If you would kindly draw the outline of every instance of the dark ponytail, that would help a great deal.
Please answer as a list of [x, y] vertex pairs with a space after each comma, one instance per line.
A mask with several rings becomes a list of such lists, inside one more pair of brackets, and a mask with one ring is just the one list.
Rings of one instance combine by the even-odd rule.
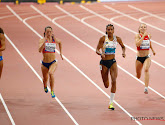
[[[114, 26], [112, 24], [108, 24], [107, 26], [106, 24], [106, 31], [108, 27], [111, 26], [112, 26], [114, 30]], [[107, 30], [106, 33], [107, 35]]]
[[4, 32], [2, 28], [0, 28], [0, 33], [4, 34]]

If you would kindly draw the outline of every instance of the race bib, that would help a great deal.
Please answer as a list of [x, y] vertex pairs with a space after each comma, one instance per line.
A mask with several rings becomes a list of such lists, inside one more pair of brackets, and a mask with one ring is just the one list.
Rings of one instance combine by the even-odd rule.
[[117, 48], [105, 48], [105, 54], [114, 54], [115, 53], [115, 49]]
[[45, 51], [54, 52], [55, 52], [56, 44], [54, 43], [45, 43]]
[[143, 40], [142, 45], [141, 43], [140, 49], [149, 49], [150, 47], [150, 41], [148, 40]]

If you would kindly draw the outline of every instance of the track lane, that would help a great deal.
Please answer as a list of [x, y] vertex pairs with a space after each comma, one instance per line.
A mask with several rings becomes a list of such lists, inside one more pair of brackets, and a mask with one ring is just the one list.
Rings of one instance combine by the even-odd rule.
[[[47, 124], [47, 120], [49, 120], [49, 123], [53, 123], [56, 121], [57, 124], [64, 124], [68, 123], [69, 124], [74, 124], [59, 105], [58, 103], [52, 101], [50, 94], [50, 93], [46, 95], [44, 91], [43, 91], [43, 86], [36, 76], [35, 76], [33, 72], [27, 73], [32, 70], [30, 69], [29, 69], [22, 59], [23, 58], [19, 58], [19, 56], [15, 51], [15, 53], [10, 51], [11, 52], [7, 55], [9, 58], [9, 64], [5, 64], [8, 66], [8, 72], [7, 72], [9, 77], [13, 80], [13, 85], [14, 85], [15, 82], [15, 88], [12, 86], [9, 90], [7, 89], [4, 89], [4, 91], [7, 91], [6, 99], [7, 99], [7, 106], [9, 103], [9, 108], [11, 108], [11, 111], [14, 112], [14, 119], [16, 119], [16, 123], [18, 124], [30, 124], [30, 122], [38, 124]], [[25, 39], [26, 35], [25, 34], [21, 41], [20, 38], [20, 34], [14, 35], [13, 37], [15, 30], [10, 30], [9, 31], [8, 26], [13, 29], [16, 25], [17, 24], [13, 25], [9, 20], [9, 25], [7, 25], [3, 24], [6, 30], [6, 34], [10, 34], [11, 39], [15, 39], [14, 42], [16, 41], [18, 46], [20, 44], [22, 49], [22, 44], [25, 43]], [[17, 65], [13, 65], [15, 69], [11, 69], [13, 72], [10, 74], [14, 74], [14, 73], [20, 65], [20, 67], [21, 71], [19, 73], [19, 70], [12, 77], [9, 75], [9, 71], [11, 64], [12, 60], [15, 60]], [[18, 21], [16, 21], [18, 25], [17, 29], [25, 29], [20, 26]], [[11, 92], [10, 92], [7, 92], [9, 91], [13, 90], [13, 89], [16, 91], [12, 91], [12, 93], [12, 94], [16, 96], [9, 95]], [[11, 81], [5, 80], [4, 83], [12, 83]], [[33, 48], [32, 47], [31, 45], [28, 49], [27, 46], [23, 48], [27, 48], [29, 53], [29, 48]], [[11, 19], [11, 21], [16, 20], [18, 19], [14, 17], [14, 18]], [[34, 58], [35, 54], [34, 50], [33, 56], [33, 60], [36, 62]], [[53, 108], [55, 105], [56, 109], [51, 110], [52, 106]], [[27, 95], [30, 98], [24, 99]], [[20, 32], [28, 33], [24, 30]], [[36, 66], [40, 69], [40, 64]], [[29, 39], [30, 38], [26, 39], [28, 44]], [[20, 80], [17, 76], [21, 76]], [[24, 83], [24, 87], [22, 87], [22, 83]], [[38, 91], [36, 92], [36, 90], [42, 90], [42, 91]], [[31, 39], [33, 34], [30, 35]], [[12, 52], [15, 55], [11, 55]], [[4, 88], [6, 88], [8, 86], [4, 86]], [[27, 113], [24, 116], [23, 113]], [[30, 121], [28, 122], [24, 123], [25, 121]], [[37, 98], [40, 96], [42, 98]], [[9, 97], [14, 97], [12, 98], [7, 98]], [[14, 48], [10, 49], [14, 51], [13, 49]], [[12, 58], [9, 56], [10, 54]], [[18, 56], [17, 60], [17, 57], [14, 56]], [[7, 69], [6, 67], [3, 68]], [[16, 32], [19, 33], [19, 32], [20, 31]], [[26, 91], [26, 92], [23, 91], [27, 90]], [[21, 98], [21, 99], [18, 98], [22, 97]], [[32, 112], [36, 111], [35, 112], [35, 113]], [[39, 114], [42, 113], [42, 115]], [[52, 117], [49, 116], [52, 115]], [[24, 75], [22, 74], [25, 73]], [[34, 84], [37, 83], [39, 84]]]
[[[108, 117], [109, 116], [109, 113], [104, 112], [102, 113], [102, 117], [105, 120], [105, 118], [110, 118]], [[146, 98], [146, 100], [145, 101], [147, 101], [150, 100], [151, 98]], [[115, 116], [117, 117], [116, 119], [121, 118], [116, 116], [120, 115], [118, 114], [118, 115], [115, 114]], [[67, 51], [68, 52], [68, 55], [72, 54], [72, 55], [74, 55], [74, 53], [70, 53]], [[40, 32], [42, 34], [42, 30], [44, 30], [41, 27]], [[41, 18], [35, 22], [39, 22], [42, 18]], [[60, 35], [60, 33], [62, 33], [63, 31], [60, 32], [60, 30], [56, 30], [60, 32], [59, 34]], [[61, 34], [61, 36], [63, 36], [64, 38], [65, 34]], [[93, 105], [96, 105], [92, 103], [91, 107], [90, 108], [93, 107]], [[79, 47], [79, 45], [77, 46], [77, 44], [75, 45], [76, 46], [76, 48]], [[94, 100], [98, 100], [98, 98], [94, 99]], [[102, 97], [100, 101], [102, 101], [103, 99]], [[72, 103], [71, 106], [73, 108], [76, 108], [72, 106]], [[33, 21], [30, 21], [31, 23], [33, 23]], [[92, 71], [94, 68], [91, 68]], [[79, 64], [81, 64], [79, 60]], [[93, 54], [91, 57], [94, 56]], [[63, 38], [64, 40], [67, 40]], [[79, 57], [76, 55], [76, 57]], [[99, 60], [96, 61], [99, 62]], [[125, 91], [122, 92], [125, 93]], [[100, 114], [97, 115], [100, 116]], [[129, 93], [131, 94], [132, 92]], [[85, 49], [83, 49], [84, 51]], [[72, 58], [71, 56], [70, 58]], [[127, 79], [125, 79], [126, 81]], [[79, 104], [78, 102], [77, 104]], [[98, 107], [100, 107], [100, 105]], [[38, 29], [38, 28], [35, 28]], [[121, 89], [122, 89], [122, 86]], [[58, 29], [58, 28], [56, 27]], [[80, 49], [82, 51], [82, 50]], [[94, 65], [92, 64], [92, 65]], [[100, 79], [100, 77], [99, 78]], [[70, 100], [68, 99], [68, 100]], [[107, 114], [105, 115], [105, 114]], [[29, 21], [28, 21], [29, 22]], [[34, 24], [33, 24], [34, 25]], [[35, 27], [35, 26], [34, 26]], [[64, 35], [64, 36], [63, 36]], [[92, 43], [92, 42], [91, 42]], [[69, 46], [69, 45], [68, 46]], [[67, 49], [67, 48], [66, 48]], [[87, 51], [88, 52], [88, 51]], [[28, 56], [28, 55], [27, 55]], [[84, 64], [85, 65], [85, 64]], [[98, 65], [97, 65], [98, 66]], [[69, 72], [70, 73], [70, 72]], [[85, 82], [85, 81], [84, 81]], [[134, 87], [135, 88], [135, 87]], [[70, 92], [70, 91], [69, 91]], [[141, 93], [141, 92], [140, 92]], [[93, 96], [92, 96], [93, 97]], [[92, 100], [93, 101], [93, 100]], [[70, 103], [71, 103], [71, 102]], [[141, 102], [142, 103], [142, 102]], [[88, 104], [87, 104], [88, 105]], [[102, 106], [102, 105], [101, 105]], [[85, 107], [85, 106], [84, 106]], [[104, 106], [105, 107], [105, 106]], [[136, 107], [136, 106], [135, 106]], [[94, 111], [94, 110], [93, 110]], [[81, 114], [81, 113], [80, 113]], [[99, 118], [100, 118], [100, 117]]]
[[[66, 21], [67, 20], [68, 23], [69, 21], [69, 17], [65, 18], [67, 19], [62, 20], [63, 19], [59, 20], [60, 23], [61, 21], [61, 23]], [[77, 24], [74, 20], [74, 23], [72, 19], [71, 23], [72, 21], [72, 24], [75, 24], [73, 25]], [[78, 31], [83, 31], [79, 29], [81, 29], [81, 26], [80, 26], [76, 28], [80, 30]], [[74, 29], [71, 31], [75, 30], [74, 26], [72, 25], [71, 25], [72, 28], [70, 29]], [[66, 27], [66, 23], [63, 23], [63, 27], [65, 25]], [[87, 59], [82, 59], [85, 60]], [[80, 34], [82, 34], [81, 32]], [[67, 6], [67, 8], [68, 8], [68, 7]], [[67, 26], [68, 26], [68, 25], [67, 24]], [[88, 31], [89, 31], [89, 30], [88, 29]], [[76, 34], [76, 33], [75, 32], [75, 34]], [[76, 50], [76, 52], [77, 52], [77, 51]]]
[[[7, 113], [1, 100], [0, 101], [0, 118], [1, 124], [8, 125], [12, 124], [11, 123], [11, 122], [8, 115], [7, 114]], [[3, 96], [3, 95], [2, 94], [2, 96]]]
[[[86, 115], [88, 112], [92, 113], [91, 117], [90, 118], [90, 119], [85, 120], [81, 118], [78, 116], [74, 116], [74, 112], [72, 113], [73, 115], [77, 120], [79, 118], [81, 122], [81, 123], [88, 122], [88, 123], [90, 122], [99, 124], [103, 121], [99, 119], [99, 121], [93, 120], [95, 118], [96, 118], [94, 114], [96, 113], [92, 111], [91, 112], [92, 108], [90, 111], [84, 111], [87, 112], [87, 113], [83, 113], [82, 115], [84, 118], [84, 115], [86, 119], [87, 116]], [[89, 96], [90, 94], [88, 93], [91, 93], [89, 90], [89, 92], [87, 91], [85, 95], [84, 95], [84, 90], [82, 90], [83, 92], [83, 93], [79, 93], [82, 94], [83, 94], [83, 98], [85, 96], [86, 97], [91, 97]], [[43, 30], [41, 26], [41, 24], [38, 24], [38, 27], [36, 29], [40, 31], [38, 32], [41, 32], [40, 34], [42, 34], [42, 31]], [[92, 99], [91, 101], [93, 102], [89, 102], [89, 105], [95, 105], [95, 101], [94, 103]], [[93, 97], [93, 95], [98, 95], [97, 92], [95, 93], [97, 94], [92, 94], [92, 97], [90, 98], [100, 98], [98, 97]], [[126, 116], [125, 115], [123, 119], [123, 115], [122, 116], [122, 120], [126, 119], [125, 118], [125, 116], [128, 120], [129, 118]], [[105, 125], [110, 119], [106, 120], [108, 121], [104, 121]], [[101, 105], [101, 107], [99, 106], [101, 109], [102, 112], [102, 108], [106, 107], [104, 106], [102, 107]], [[48, 25], [47, 21], [44, 21], [46, 26], [47, 23]], [[77, 110], [82, 110], [80, 105], [80, 109], [78, 108]], [[71, 113], [73, 109], [74, 111], [74, 109], [71, 108], [70, 110], [71, 110]], [[133, 122], [127, 121], [124, 122], [128, 122], [132, 123]], [[82, 83], [84, 87], [84, 83], [87, 83], [85, 82]], [[92, 88], [94, 87], [90, 84], [88, 85], [92, 86]], [[67, 99], [69, 94], [65, 94], [67, 95]], [[99, 108], [97, 107], [98, 112], [99, 110]], [[86, 89], [88, 87], [85, 87], [85, 91]], [[105, 95], [104, 97], [101, 93], [102, 96], [101, 97], [103, 96], [105, 99]], [[104, 104], [106, 103], [102, 102], [100, 102]], [[96, 107], [93, 109], [94, 111], [96, 108]], [[100, 112], [98, 116], [100, 117]], [[34, 22], [33, 20], [33, 24], [34, 26]], [[95, 91], [91, 91], [93, 92], [92, 93], [95, 92]], [[77, 107], [76, 105], [73, 107]], [[118, 123], [117, 121], [114, 123]], [[76, 97], [78, 98], [82, 97], [80, 96], [81, 97]], [[60, 32], [59, 29], [58, 32]], [[85, 100], [84, 103], [86, 103]], [[79, 111], [75, 112], [77, 113]], [[36, 25], [35, 23], [35, 25], [34, 28]], [[74, 92], [73, 94], [75, 95]], [[119, 111], [121, 112], [120, 109]], [[38, 20], [36, 21], [38, 22]], [[63, 95], [65, 95], [64, 93]], [[76, 95], [78, 95], [77, 93]], [[121, 113], [123, 114], [123, 112]], [[82, 86], [81, 88], [82, 89]], [[70, 98], [69, 99], [70, 101]], [[106, 104], [107, 106], [107, 103]], [[107, 108], [106, 109], [107, 111]], [[92, 117], [92, 120], [91, 118]]]
[[[133, 60], [132, 65], [134, 67], [130, 68], [134, 70], [130, 73], [135, 74], [135, 70], [134, 65], [135, 62]], [[70, 26], [72, 27], [71, 31], [74, 31], [76, 29], [76, 26]], [[128, 64], [127, 63], [125, 64], [123, 64], [123, 63], [121, 64], [123, 68], [124, 67]], [[89, 38], [95, 39], [93, 38], [97, 35], [94, 34], [94, 35]], [[78, 28], [83, 30], [86, 28], [83, 29], [82, 26], [83, 28], [83, 24], [81, 27]], [[62, 18], [61, 20], [57, 20], [57, 24], [59, 22], [60, 23], [61, 22]], [[77, 35], [80, 36], [78, 33], [78, 32], [73, 33]], [[86, 37], [81, 37], [81, 40], [82, 38], [85, 42], [86, 40], [83, 39]], [[132, 57], [135, 58], [133, 55], [133, 54], [129, 57], [132, 58]], [[160, 69], [159, 67], [160, 72], [162, 70], [163, 73], [165, 71], [161, 69], [161, 70]], [[161, 76], [157, 74], [158, 78], [159, 76], [162, 80], [162, 77], [160, 77]], [[160, 89], [160, 87], [157, 87], [157, 84], [155, 87]], [[77, 22], [76, 21], [72, 24], [76, 24]], [[65, 27], [70, 27], [67, 25], [65, 25]], [[161, 92], [163, 92], [164, 94], [163, 88]], [[63, 19], [64, 20], [69, 20], [67, 19]], [[83, 35], [85, 34], [81, 33], [79, 34], [83, 34]], [[89, 29], [88, 32], [90, 32]], [[88, 44], [90, 44], [89, 41]], [[96, 45], [97, 47], [97, 42]], [[132, 52], [127, 52], [130, 53]], [[63, 24], [62, 26], [64, 26]], [[72, 30], [73, 28], [74, 30]], [[97, 41], [96, 39], [95, 41]], [[92, 42], [91, 40], [90, 42]], [[130, 71], [129, 69], [128, 71]], [[68, 7], [67, 6], [67, 8], [68, 8]], [[68, 10], [67, 9], [67, 11], [68, 11]], [[94, 23], [94, 20], [93, 21]], [[66, 23], [65, 22], [65, 24], [66, 24]], [[75, 28], [74, 29], [74, 27], [75, 27]], [[98, 37], [98, 39], [99, 39], [99, 38]], [[131, 62], [130, 63], [131, 65]], [[128, 67], [127, 66], [127, 68], [128, 68]], [[155, 68], [154, 67], [154, 69], [155, 69]], [[157, 70], [156, 69], [156, 71], [157, 71]], [[142, 77], [142, 79], [143, 79], [143, 78]], [[156, 78], [156, 80], [157, 80], [157, 79]]]

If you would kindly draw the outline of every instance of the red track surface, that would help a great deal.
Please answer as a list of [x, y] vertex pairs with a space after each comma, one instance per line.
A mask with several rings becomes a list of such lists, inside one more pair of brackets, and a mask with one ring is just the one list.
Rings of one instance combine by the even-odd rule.
[[[55, 99], [51, 98], [50, 93], [46, 94], [43, 90], [43, 86], [41, 82], [6, 39], [7, 49], [3, 52], [4, 62], [4, 67], [2, 77], [0, 84], [0, 91], [16, 125], [26, 125], [33, 124], [37, 125], [54, 124], [69, 125], [74, 123], [65, 112]], [[91, 125], [98, 125], [102, 124], [106, 125], [113, 124], [118, 125], [122, 124], [126, 125], [131, 124], [138, 124], [134, 121], [131, 121], [131, 118], [122, 110], [117, 105], [113, 105], [116, 107], [115, 111], [107, 110], [109, 99], [88, 80], [65, 60], [61, 60], [57, 53], [58, 67], [55, 73], [55, 94], [74, 118], [78, 124]], [[100, 57], [96, 55], [94, 51], [89, 48], [60, 28], [32, 9], [29, 4], [22, 4], [17, 6], [13, 5], [9, 5], [15, 13], [19, 15], [23, 19], [34, 16], [37, 16], [26, 21], [36, 32], [43, 36], [45, 26], [49, 25], [53, 27], [55, 34], [55, 36], [61, 39], [63, 44], [63, 55], [67, 58], [108, 94], [110, 94], [110, 89], [105, 89], [102, 82], [99, 67]], [[120, 69], [118, 69], [117, 90], [115, 100], [134, 117], [164, 117], [165, 120], [165, 100], [157, 94], [150, 90], [148, 95], [143, 95], [144, 85]], [[40, 62], [42, 56], [38, 51], [38, 42], [40, 38], [20, 20], [15, 16], [11, 12], [5, 5], [0, 5], [0, 23], [6, 34], [19, 50], [41, 77]], [[106, 5], [131, 16], [137, 19], [146, 15], [148, 15], [128, 7], [129, 4], [159, 16], [165, 19], [165, 2], [154, 2], [154, 4], [149, 2], [143, 3], [140, 2], [136, 3], [118, 3], [112, 4], [108, 3], [100, 4], [85, 4], [83, 6], [109, 19], [120, 15], [104, 7]], [[94, 48], [96, 48], [98, 41], [102, 34], [69, 16], [62, 17], [56, 20], [57, 23]], [[165, 69], [152, 62], [150, 70], [150, 86], [165, 97], [164, 77]], [[122, 58], [121, 53], [121, 48], [118, 46], [116, 54], [116, 59], [119, 66], [120, 66], [135, 76], [135, 59], [136, 53], [127, 48], [126, 53], [126, 59]], [[134, 39], [135, 34], [115, 25], [115, 35], [120, 36], [125, 44], [136, 50]], [[45, 5], [33, 5], [38, 9], [52, 19], [62, 16], [67, 15], [60, 10], [56, 8], [54, 4], [47, 4]], [[83, 9], [78, 5], [60, 5], [61, 8], [81, 19], [88, 16], [92, 16], [93, 14]], [[122, 17], [112, 20], [117, 23], [130, 29], [136, 32], [139, 25], [138, 21], [132, 20], [127, 17]], [[105, 31], [105, 26], [110, 22], [96, 16], [83, 20], [103, 32]], [[165, 67], [164, 52], [165, 54], [164, 48], [154, 43], [152, 43], [157, 55], [151, 58]], [[148, 30], [152, 35], [152, 39], [164, 45], [164, 33], [148, 26]], [[153, 17], [148, 17], [142, 21], [144, 21], [164, 30], [165, 25], [164, 21]], [[10, 120], [1, 102], [0, 104], [0, 123], [3, 125], [11, 124]], [[140, 121], [141, 124], [148, 125], [163, 125], [164, 121], [152, 120], [147, 120], [145, 121]], [[141, 79], [144, 82], [144, 73]], [[10, 16], [2, 19], [5, 16]]]

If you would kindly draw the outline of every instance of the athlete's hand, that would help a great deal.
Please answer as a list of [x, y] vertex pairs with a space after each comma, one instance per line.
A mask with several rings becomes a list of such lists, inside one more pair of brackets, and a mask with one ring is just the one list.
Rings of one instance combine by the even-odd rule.
[[153, 54], [155, 57], [156, 54], [153, 50]]
[[123, 58], [127, 57], [126, 56], [126, 54], [124, 53], [122, 53]]
[[54, 34], [52, 34], [52, 38], [55, 39], [54, 36]]
[[44, 44], [47, 40], [47, 37], [46, 36], [42, 39], [44, 39]]
[[101, 57], [104, 58], [105, 58], [105, 54], [101, 54]]
[[144, 37], [148, 35], [150, 33], [146, 32], [144, 33]]
[[62, 60], [63, 60], [63, 57], [61, 53], [60, 55]]

